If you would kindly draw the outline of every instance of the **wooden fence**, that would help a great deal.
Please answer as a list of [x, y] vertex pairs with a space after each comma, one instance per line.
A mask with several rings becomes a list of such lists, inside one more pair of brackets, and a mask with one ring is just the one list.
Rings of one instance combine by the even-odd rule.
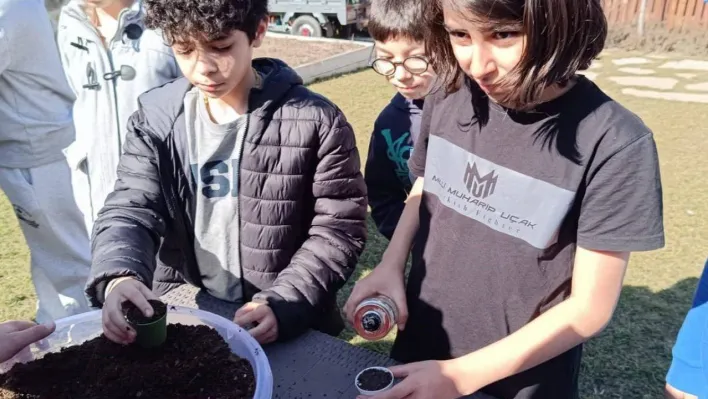
[[[669, 28], [699, 28], [708, 29], [708, 0], [646, 0], [645, 24], [650, 25], [659, 23]], [[612, 25], [625, 25], [636, 24], [639, 17], [641, 4], [643, 0], [603, 0], [603, 6], [609, 22]]]

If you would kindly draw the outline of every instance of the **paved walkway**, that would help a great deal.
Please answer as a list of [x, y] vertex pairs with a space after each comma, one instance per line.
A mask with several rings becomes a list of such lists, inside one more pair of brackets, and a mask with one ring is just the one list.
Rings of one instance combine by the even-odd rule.
[[667, 56], [623, 56], [616, 52], [609, 51], [601, 56], [601, 60], [596, 61], [588, 71], [583, 72], [588, 78], [596, 81], [600, 84], [608, 82], [622, 87], [621, 92], [626, 95], [647, 98], [681, 102], [708, 103], [708, 60], [671, 58]]

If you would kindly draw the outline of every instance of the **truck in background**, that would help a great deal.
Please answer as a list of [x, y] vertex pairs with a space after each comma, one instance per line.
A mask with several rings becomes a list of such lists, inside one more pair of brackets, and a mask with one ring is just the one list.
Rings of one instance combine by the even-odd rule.
[[369, 0], [269, 0], [270, 16], [269, 29], [276, 32], [289, 33], [295, 35], [314, 37], [328, 37], [349, 38], [357, 32], [365, 29], [368, 21]]

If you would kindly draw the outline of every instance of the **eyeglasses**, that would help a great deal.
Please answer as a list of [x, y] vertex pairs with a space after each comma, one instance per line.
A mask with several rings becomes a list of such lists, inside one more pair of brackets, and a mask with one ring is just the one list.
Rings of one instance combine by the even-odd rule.
[[412, 74], [417, 75], [422, 74], [428, 70], [429, 64], [428, 60], [421, 56], [412, 56], [405, 59], [401, 62], [393, 62], [387, 59], [381, 58], [375, 59], [371, 65], [372, 69], [381, 75], [386, 76], [390, 76], [394, 75], [399, 65], [404, 67], [404, 69]]

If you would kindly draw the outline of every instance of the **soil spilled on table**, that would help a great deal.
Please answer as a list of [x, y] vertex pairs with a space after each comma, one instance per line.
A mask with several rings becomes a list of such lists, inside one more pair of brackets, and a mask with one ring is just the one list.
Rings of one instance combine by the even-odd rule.
[[369, 391], [377, 391], [387, 387], [390, 382], [391, 382], [392, 378], [391, 374], [385, 371], [378, 369], [369, 369], [362, 372], [358, 379], [357, 383], [358, 387], [364, 390]]
[[137, 345], [125, 346], [111, 342], [104, 335], [78, 346], [66, 348], [60, 352], [48, 354], [41, 359], [25, 364], [18, 364], [5, 374], [0, 374], [0, 398], [53, 399], [103, 398], [107, 399], [134, 398], [154, 399], [161, 398], [212, 398], [237, 399], [252, 398], [255, 391], [255, 380], [252, 368], [249, 362], [232, 354], [227, 344], [215, 330], [206, 326], [187, 326], [172, 323], [168, 328], [167, 341], [158, 348], [147, 350]]

